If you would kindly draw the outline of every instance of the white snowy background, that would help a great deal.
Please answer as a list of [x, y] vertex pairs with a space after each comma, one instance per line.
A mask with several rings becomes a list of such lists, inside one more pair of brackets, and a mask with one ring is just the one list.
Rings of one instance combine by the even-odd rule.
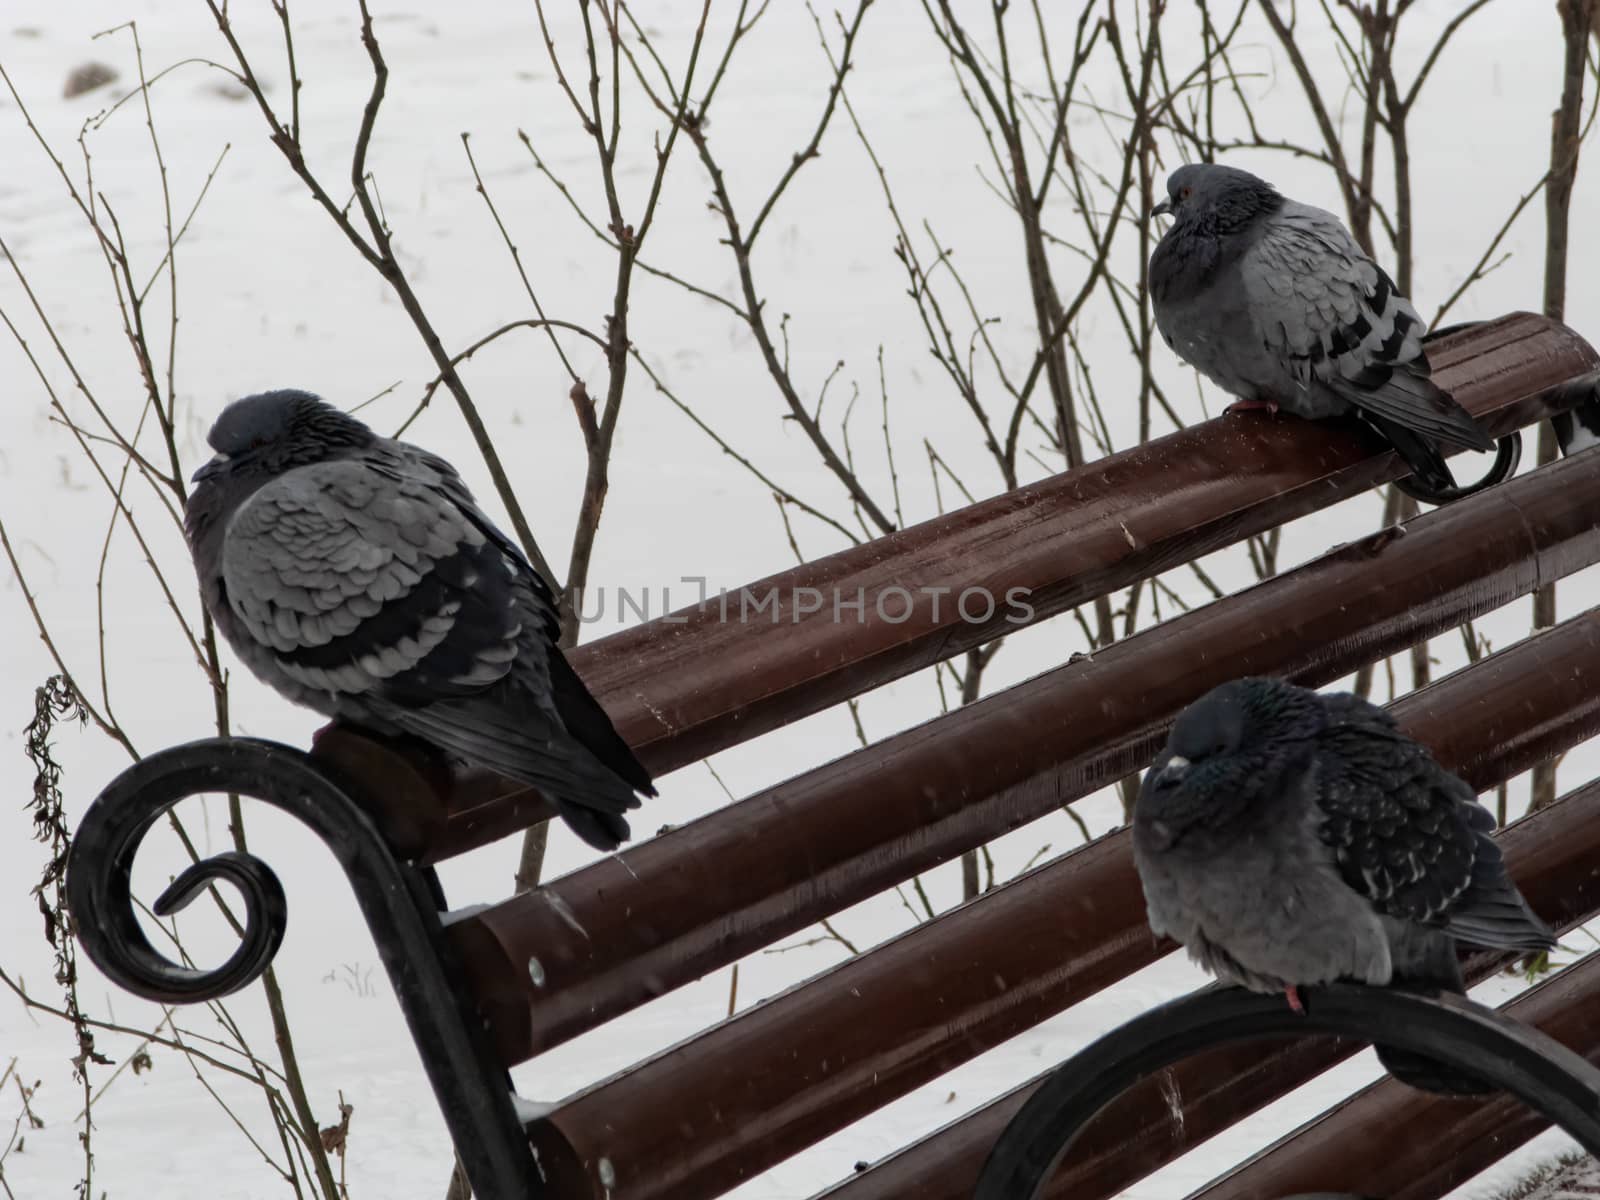
[[[449, 347], [531, 313], [473, 181], [459, 138], [465, 131], [549, 314], [599, 326], [610, 305], [614, 261], [534, 168], [516, 133], [522, 128], [591, 213], [601, 213], [590, 145], [555, 86], [531, 4], [478, 0], [434, 7], [410, 1], [375, 5], [392, 81], [369, 159], [406, 269]], [[226, 145], [228, 151], [178, 255], [177, 393], [187, 472], [206, 458], [201, 434], [225, 400], [276, 385], [308, 387], [347, 407], [392, 388], [361, 414], [385, 432], [400, 424], [435, 371], [404, 312], [289, 172], [252, 104], [226, 95], [217, 72], [194, 62], [169, 74], [151, 92], [175, 208], [185, 213]], [[961, 402], [929, 359], [870, 162], [841, 119], [779, 206], [755, 260], [769, 314], [787, 313], [794, 375], [812, 399], [839, 361], [838, 397], [861, 386], [860, 444], [877, 446], [877, 352], [882, 349], [908, 518], [936, 512], [920, 441], [929, 437], [979, 496], [1000, 488]], [[448, 1140], [371, 944], [333, 859], [294, 822], [251, 807], [251, 847], [280, 871], [290, 896], [290, 933], [277, 962], [313, 1101], [324, 1124], [335, 1122], [338, 1092], [354, 1105], [347, 1172], [354, 1197], [441, 1197], [449, 1170]], [[1498, 0], [1462, 29], [1413, 116], [1417, 307], [1430, 315], [1548, 163], [1549, 117], [1560, 92], [1560, 36], [1552, 3]], [[867, 17], [848, 91], [914, 229], [925, 219], [950, 246], [1002, 345], [1025, 355], [1031, 322], [1016, 226], [977, 167], [987, 154], [920, 5], [884, 0]], [[592, 583], [688, 600], [687, 575], [731, 588], [793, 563], [771, 498], [634, 372], [623, 412]], [[111, 510], [15, 341], [0, 338], [0, 515], [73, 670], [96, 678], [96, 566]], [[8, 0], [0, 10], [0, 62], [68, 169], [82, 177], [77, 134], [136, 80], [129, 33], [91, 36], [135, 17], [150, 74], [181, 60], [229, 57], [199, 0]], [[126, 419], [143, 399], [98, 248], [9, 95], [0, 97], [0, 232], [94, 392]], [[240, 1200], [288, 1192], [175, 1052], [156, 1049], [153, 1071], [121, 1074], [93, 1107], [96, 1195]], [[840, 490], [782, 409], [748, 334], [725, 312], [641, 275], [630, 318], [639, 349], [704, 420], [796, 492], [841, 513]], [[804, 1197], [1064, 1057], [1122, 1018], [1201, 982], [1171, 957], [892, 1105], [739, 1189], [747, 1200]], [[710, 129], [736, 200], [752, 207], [814, 129], [829, 70], [803, 5], [779, 0], [735, 60]], [[538, 334], [480, 353], [465, 371], [547, 552], [562, 565], [582, 485], [583, 453], [560, 368]], [[36, 686], [55, 670], [8, 571], [0, 574], [0, 859], [0, 964], [46, 1001], [58, 1001], [30, 889], [44, 860], [24, 807], [33, 779], [21, 748]], [[112, 705], [141, 752], [211, 733], [210, 695], [131, 540], [120, 531], [111, 544], [105, 608]], [[44, 1124], [2, 1166], [16, 1197], [66, 1196], [81, 1170], [70, 1029], [0, 994], [0, 1070], [14, 1055]], [[370, 77], [353, 3], [303, 4], [294, 19], [308, 157], [325, 179], [341, 182]], [[522, 1094], [553, 1100], [715, 1022], [729, 1003], [725, 969], [518, 1069]], [[95, 174], [146, 277], [164, 252], [159, 181], [137, 96], [89, 134]], [[705, 175], [686, 144], [679, 147], [646, 256], [728, 295], [737, 287]], [[1375, 1074], [1364, 1055], [1128, 1191], [1151, 1200], [1181, 1195]], [[856, 747], [843, 710], [821, 714], [714, 757], [717, 773], [740, 796]], [[1451, 314], [1466, 320], [1540, 306], [1543, 228], [1537, 200], [1504, 242], [1510, 258]], [[1588, 163], [1575, 195], [1568, 323], [1600, 339], [1600, 164]], [[1240, 52], [1261, 110], [1287, 136], [1314, 137], [1299, 93], [1258, 22]], [[128, 760], [97, 732], [62, 729], [55, 739], [73, 819]], [[1056, 664], [1081, 645], [1070, 617], [1014, 638], [988, 672], [989, 691]], [[454, 459], [493, 513], [500, 509], [454, 405], [443, 392], [407, 436]], [[303, 744], [319, 722], [233, 672], [237, 730]], [[1285, 536], [1284, 567], [1376, 526], [1380, 504], [1369, 496], [1300, 522]], [[743, 962], [740, 1008], [839, 961], [841, 948], [825, 943]], [[499, 899], [511, 890], [516, 838], [442, 868], [453, 904]], [[938, 692], [925, 674], [867, 696], [861, 718], [874, 739], [938, 713]], [[690, 819], [727, 802], [706, 767], [669, 774], [636, 829]], [[1137, 368], [1107, 310], [1082, 325], [1102, 397], [1132, 394]], [[288, 101], [277, 26], [267, 4], [234, 4], [233, 19], [282, 107]], [[619, 182], [632, 215], [650, 178], [653, 116], [630, 89]], [[0, 269], [0, 302], [75, 412], [82, 407], [13, 273]], [[1338, 208], [1331, 174], [1284, 155], [1239, 155], [1298, 198]], [[1061, 854], [1082, 839], [1065, 817], [1051, 817], [996, 843], [999, 872], [1009, 877], [1045, 843]], [[840, 915], [837, 925], [862, 946], [903, 931], [910, 919], [892, 894]], [[675, 70], [686, 55], [695, 7], [677, 0], [649, 5], [648, 26]], [[83, 1001], [96, 1013], [141, 1028], [160, 1018], [84, 965]], [[189, 587], [180, 534], [141, 493], [135, 498], [169, 577]], [[135, 876], [136, 894], [152, 898], [183, 861], [170, 835], [154, 835]], [[1399, 55], [1405, 77], [1457, 3], [1420, 0]], [[67, 71], [90, 57], [116, 65], [120, 81], [73, 100], [60, 98]], [[206, 850], [227, 845], [225, 809], [192, 803], [186, 817]], [[1327, 32], [1308, 19], [1305, 52], [1338, 96], [1338, 64]], [[255, 989], [227, 1003], [260, 1047], [271, 1046], [264, 1007]], [[1202, 416], [1200, 393], [1158, 346], [1161, 373], [1190, 420]], [[547, 875], [579, 867], [592, 853], [559, 827], [552, 832]], [[258, 1136], [268, 1131], [253, 1089], [212, 1078]], [[1499, 647], [1527, 631], [1526, 599], [1482, 624]], [[1593, 572], [1562, 585], [1560, 614], [1570, 617], [1598, 599]], [[553, 35], [571, 63], [582, 50], [574, 13], [555, 4]], [[801, 519], [796, 529], [808, 557], [839, 548], [838, 536]], [[1102, 795], [1077, 806], [1097, 834], [1116, 823], [1116, 800]], [[1598, 756], [1581, 747], [1562, 766], [1562, 791], [1592, 776]], [[605, 364], [591, 345], [566, 345], [597, 396]], [[1230, 587], [1249, 578], [1241, 552], [1218, 554], [1210, 569]], [[941, 906], [960, 894], [954, 863], [927, 879]], [[1109, 405], [1119, 447], [1131, 442], [1135, 415]], [[1082, 229], [1058, 187], [1051, 217], [1068, 232]], [[202, 947], [224, 947], [197, 906], [192, 935]], [[888, 486], [879, 456], [861, 452], [869, 487]], [[10, 1084], [0, 1098], [0, 1144], [17, 1109]], [[104, 1034], [99, 1048], [119, 1061], [137, 1042]], [[1519, 985], [1500, 978], [1476, 993], [1498, 1002]], [[584, 641], [618, 625], [614, 598]], [[1459, 664], [1458, 644], [1438, 641], [1441, 671]], [[733, 6], [717, 5], [713, 37], [725, 31]], [[1194, 19], [1176, 4], [1169, 39]], [[1087, 142], [1101, 115], [1075, 115]], [[1060, 7], [1063, 45], [1078, 13]], [[1135, 273], [1124, 235], [1117, 270]], [[1109, 75], [1088, 92], [1116, 95]]]

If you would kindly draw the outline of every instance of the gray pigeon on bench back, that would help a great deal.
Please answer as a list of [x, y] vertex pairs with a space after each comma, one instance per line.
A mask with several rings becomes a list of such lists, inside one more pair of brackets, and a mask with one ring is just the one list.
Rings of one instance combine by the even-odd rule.
[[[1217, 687], [1182, 711], [1143, 782], [1134, 812], [1133, 845], [1152, 930], [1186, 945], [1191, 958], [1220, 979], [1260, 992], [1283, 991], [1300, 1011], [1298, 988], [1341, 980], [1414, 989], [1464, 991], [1454, 941], [1504, 950], [1537, 951], [1556, 945], [1551, 931], [1532, 913], [1509, 878], [1493, 837], [1494, 820], [1465, 782], [1439, 766], [1424, 747], [1400, 732], [1387, 712], [1350, 693], [1324, 695], [1277, 680], [1245, 678]], [[1472, 1091], [1482, 1087], [1419, 1067], [1416, 1057], [1380, 1047], [1380, 1056], [1397, 1076], [1433, 1090]]]
[[556, 646], [558, 619], [553, 595], [516, 546], [489, 521], [448, 462], [406, 443], [378, 436], [364, 424], [303, 391], [283, 390], [238, 399], [222, 412], [207, 437], [217, 456], [195, 473], [185, 524], [206, 608], [232, 648], [253, 673], [291, 700], [337, 719], [387, 735], [411, 735], [460, 760], [537, 787], [584, 841], [609, 851], [630, 835], [624, 812], [639, 805], [635, 792], [655, 795], [650, 778]]
[[1332, 213], [1282, 197], [1268, 182], [1240, 169], [1212, 164], [1190, 164], [1171, 173], [1167, 199], [1152, 210], [1175, 217], [1150, 258], [1149, 281], [1156, 324], [1170, 348], [1245, 406], [1279, 408], [1309, 419], [1355, 412], [1379, 430], [1412, 470], [1408, 493], [1429, 501], [1455, 498], [1497, 481], [1508, 469], [1472, 489], [1459, 489], [1435, 444], [1442, 442], [1482, 451], [1495, 445], [1470, 414], [1432, 381], [1421, 339], [1426, 331], [1415, 309]]

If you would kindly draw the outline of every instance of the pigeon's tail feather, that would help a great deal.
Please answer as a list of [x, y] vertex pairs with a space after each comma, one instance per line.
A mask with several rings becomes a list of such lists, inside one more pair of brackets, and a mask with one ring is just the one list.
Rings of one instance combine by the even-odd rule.
[[602, 764], [553, 719], [527, 705], [476, 699], [442, 701], [417, 708], [394, 708], [381, 714], [392, 724], [469, 763], [535, 787], [554, 805], [579, 837], [597, 848], [610, 851], [630, 835], [623, 813], [640, 805], [629, 783]]
[[1443, 457], [1431, 442], [1408, 427], [1370, 413], [1363, 413], [1367, 420], [1383, 435], [1410, 469], [1413, 479], [1423, 485], [1423, 489], [1431, 493], [1443, 493], [1455, 491], [1458, 486]]
[[1452, 935], [1471, 945], [1495, 949], [1530, 952], [1554, 949], [1556, 942], [1553, 934], [1524, 904], [1509, 902], [1494, 907], [1452, 917], [1447, 928]]
[[1456, 485], [1434, 449], [1426, 440], [1393, 426], [1385, 426], [1373, 421], [1382, 430], [1404, 459], [1413, 464], [1430, 459], [1437, 463], [1437, 467], [1428, 471], [1419, 471], [1413, 465], [1413, 474], [1394, 481], [1394, 487], [1422, 503], [1433, 505], [1442, 505], [1474, 495], [1498, 484], [1514, 475], [1519, 465], [1522, 446], [1521, 433], [1514, 432], [1500, 440], [1494, 462], [1483, 476], [1470, 484]]
[[1471, 449], [1492, 450], [1495, 443], [1478, 423], [1451, 395], [1440, 388], [1425, 373], [1427, 361], [1422, 359], [1420, 371], [1396, 366], [1378, 386], [1364, 388], [1357, 379], [1338, 389], [1347, 400], [1370, 417], [1410, 430], [1433, 442], [1443, 442]]
[[1529, 907], [1520, 893], [1506, 875], [1500, 851], [1492, 839], [1480, 833], [1478, 839], [1478, 853], [1473, 865], [1472, 881], [1459, 903], [1450, 912], [1444, 930], [1453, 937], [1476, 946], [1495, 949], [1530, 952], [1553, 949], [1556, 944], [1555, 934]]
[[628, 820], [619, 815], [589, 808], [562, 800], [556, 800], [556, 806], [563, 819], [578, 837], [588, 844], [603, 851], [613, 851], [630, 838], [631, 830]]
[[650, 775], [638, 761], [632, 750], [617, 732], [610, 718], [586, 687], [559, 650], [551, 649], [548, 658], [552, 699], [566, 729], [605, 766], [619, 776], [636, 790], [648, 796], [657, 794]]
[[1447, 1096], [1479, 1096], [1493, 1093], [1500, 1090], [1472, 1073], [1453, 1068], [1422, 1055], [1390, 1046], [1376, 1045], [1374, 1049], [1381, 1065], [1397, 1080], [1420, 1091]]
[[[1380, 1062], [1393, 1077], [1413, 1088], [1436, 1094], [1460, 1096], [1482, 1095], [1498, 1090], [1472, 1074], [1450, 1067], [1415, 1052], [1379, 1044], [1373, 1047]], [[1413, 947], [1424, 947], [1421, 953], [1413, 955], [1406, 964], [1404, 972], [1397, 971], [1389, 984], [1393, 989], [1424, 993], [1465, 994], [1465, 987], [1453, 943], [1448, 937], [1430, 934], [1413, 941]]]

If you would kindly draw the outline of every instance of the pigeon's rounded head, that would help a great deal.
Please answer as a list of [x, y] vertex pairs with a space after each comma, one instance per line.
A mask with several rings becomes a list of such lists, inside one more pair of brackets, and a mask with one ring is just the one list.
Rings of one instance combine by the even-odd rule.
[[293, 468], [335, 458], [370, 444], [376, 437], [367, 426], [308, 392], [289, 389], [256, 394], [234, 401], [222, 411], [206, 437], [216, 456], [193, 477], [197, 482], [223, 472], [276, 475]]
[[1248, 224], [1259, 216], [1272, 212], [1282, 205], [1284, 199], [1269, 183], [1246, 171], [1218, 164], [1199, 163], [1181, 166], [1170, 175], [1167, 186], [1168, 198], [1153, 209], [1152, 214], [1171, 214], [1179, 225], [1200, 227], [1217, 232], [1230, 232]]
[[1304, 767], [1312, 751], [1312, 741], [1326, 722], [1317, 694], [1281, 681], [1262, 678], [1243, 678], [1217, 687], [1187, 707], [1176, 720], [1165, 745], [1143, 780], [1137, 811], [1146, 818], [1185, 823], [1212, 815], [1222, 819]]

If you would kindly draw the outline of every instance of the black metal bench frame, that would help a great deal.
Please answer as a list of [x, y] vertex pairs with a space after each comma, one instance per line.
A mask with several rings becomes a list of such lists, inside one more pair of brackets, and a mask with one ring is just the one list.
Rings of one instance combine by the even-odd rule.
[[1279, 995], [1258, 995], [1234, 987], [1208, 987], [1160, 1006], [1121, 1025], [1057, 1067], [1006, 1127], [985, 1165], [973, 1200], [1034, 1200], [1081, 1131], [1108, 1104], [1136, 1081], [1217, 1045], [1266, 1038], [1332, 1034], [1399, 1047], [1472, 1072], [1513, 1095], [1567, 1131], [1591, 1154], [1600, 1155], [1600, 1069], [1538, 1030], [1460, 996], [1428, 996], [1344, 984], [1303, 990], [1306, 1012], [1296, 1015]]
[[245, 901], [244, 938], [226, 963], [201, 971], [171, 962], [151, 945], [139, 923], [131, 895], [130, 873], [141, 842], [153, 824], [180, 800], [206, 793], [235, 793], [262, 801], [298, 818], [327, 844], [343, 867], [381, 956], [459, 1154], [480, 1200], [539, 1197], [548, 1194], [516, 1111], [509, 1073], [496, 1059], [474, 1001], [464, 990], [439, 918], [447, 908], [435, 869], [398, 860], [350, 791], [299, 750], [269, 741], [245, 738], [214, 738], [184, 744], [149, 756], [123, 772], [92, 804], [73, 841], [68, 866], [68, 901], [82, 948], [109, 978], [135, 995], [166, 1003], [193, 1003], [219, 998], [253, 983], [266, 968], [284, 937], [287, 915], [284, 891], [272, 869], [253, 855], [229, 851], [190, 865], [152, 906], [161, 917], [179, 911], [219, 880], [235, 884]]

